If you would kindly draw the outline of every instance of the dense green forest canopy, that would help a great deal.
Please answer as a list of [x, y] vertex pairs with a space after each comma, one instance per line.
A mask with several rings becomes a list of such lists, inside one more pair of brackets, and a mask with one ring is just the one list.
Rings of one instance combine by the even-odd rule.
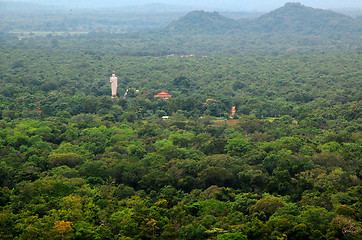
[[[108, 78], [114, 70], [119, 76], [119, 85], [120, 97], [129, 87], [133, 92], [129, 94], [129, 101], [120, 100], [124, 105], [131, 101], [147, 101], [149, 106], [143, 110], [155, 112], [162, 104], [173, 110], [171, 106], [174, 102], [187, 98], [193, 99], [198, 108], [189, 107], [175, 104], [181, 110], [197, 110], [200, 117], [206, 109], [203, 105], [208, 98], [217, 100], [212, 104], [218, 107], [211, 112], [211, 116], [228, 116], [231, 106], [237, 105], [237, 114], [253, 114], [259, 117], [278, 117], [285, 114], [297, 117], [299, 109], [311, 109], [337, 106], [359, 101], [361, 97], [361, 54], [346, 53], [317, 55], [306, 55], [242, 57], [199, 57], [195, 56], [143, 57], [124, 56], [94, 51], [20, 51], [1, 51], [1, 94], [10, 103], [3, 108], [22, 114], [41, 108], [46, 116], [54, 116], [59, 112], [65, 110], [72, 114], [87, 113], [97, 113], [102, 105], [102, 101], [108, 102], [109, 89]], [[168, 91], [175, 98], [166, 102], [155, 101], [152, 96], [160, 90]], [[80, 110], [81, 99], [96, 103], [87, 110]], [[79, 101], [79, 104], [69, 104], [73, 101]], [[170, 115], [174, 112], [170, 110], [166, 112]], [[139, 93], [134, 92], [137, 88]]]
[[[12, 239], [16, 236], [22, 239], [63, 239], [113, 239], [117, 236], [132, 239], [275, 239], [287, 236], [291, 239], [307, 239], [313, 235], [325, 240], [330, 236], [354, 240], [361, 235], [361, 101], [361, 53], [335, 53], [312, 55], [221, 57], [172, 56], [168, 57], [141, 57], [116, 55], [112, 53], [95, 51], [78, 51], [2, 50], [1, 55], [0, 147], [1, 203], [0, 231], [3, 239]], [[119, 77], [119, 98], [111, 100], [108, 79], [114, 69]], [[167, 91], [174, 96], [168, 100], [157, 100], [152, 96], [161, 90]], [[226, 122], [232, 106], [236, 106], [236, 122]], [[128, 88], [127, 100], [122, 98], [123, 91]], [[160, 118], [166, 115], [172, 116], [167, 121]]]
[[[234, 21], [215, 13], [192, 12], [160, 31], [119, 34], [97, 32], [75, 35], [21, 36], [3, 33], [0, 38], [0, 239], [213, 239], [217, 240], [244, 239], [362, 239], [362, 207], [361, 116], [362, 61], [360, 32], [342, 28], [346, 35], [339, 35], [340, 28], [318, 32], [292, 27], [283, 33], [285, 22], [277, 20], [290, 14], [290, 23], [300, 23], [299, 11], [309, 14], [320, 14], [319, 10], [307, 8], [298, 4], [288, 4], [282, 8], [254, 20]], [[340, 21], [352, 27], [358, 19], [323, 12], [323, 24], [327, 25], [331, 15], [336, 27]], [[246, 21], [261, 23], [260, 28], [243, 35], [231, 29]], [[118, 97], [112, 99], [109, 79], [114, 70], [118, 78]], [[264, 32], [271, 17], [275, 20], [273, 34]], [[153, 97], [162, 90], [173, 96], [166, 100]], [[308, 24], [315, 24], [315, 19], [310, 16]], [[237, 110], [230, 120], [232, 106]], [[218, 32], [209, 32], [216, 24]]]

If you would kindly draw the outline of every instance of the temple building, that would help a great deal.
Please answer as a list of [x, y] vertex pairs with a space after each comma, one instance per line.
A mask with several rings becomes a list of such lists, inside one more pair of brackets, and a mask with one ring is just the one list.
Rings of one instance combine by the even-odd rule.
[[167, 98], [173, 97], [171, 95], [167, 93], [162, 91], [162, 92], [159, 93], [153, 96], [156, 98], [159, 97], [165, 99], [169, 99]]

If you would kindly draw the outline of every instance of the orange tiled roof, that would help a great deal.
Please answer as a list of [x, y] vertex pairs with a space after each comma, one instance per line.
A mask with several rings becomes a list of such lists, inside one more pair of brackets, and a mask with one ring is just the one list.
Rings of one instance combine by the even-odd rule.
[[173, 97], [167, 93], [162, 91], [163, 92], [161, 92], [157, 94], [153, 96], [155, 97], [162, 97], [166, 98]]

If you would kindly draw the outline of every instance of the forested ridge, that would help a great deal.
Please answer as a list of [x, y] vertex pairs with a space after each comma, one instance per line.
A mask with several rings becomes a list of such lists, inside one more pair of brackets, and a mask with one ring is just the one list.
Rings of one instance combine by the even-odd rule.
[[[168, 31], [125, 34], [103, 33], [57, 36], [34, 36], [19, 39], [11, 34], [1, 34], [0, 41], [0, 239], [213, 239], [217, 240], [256, 239], [362, 239], [361, 91], [362, 65], [360, 34], [339, 36], [334, 33], [326, 39], [327, 30], [323, 33], [301, 31], [288, 35], [275, 23], [279, 35], [245, 35], [220, 34], [226, 28], [220, 27], [217, 34], [196, 30], [182, 36]], [[231, 20], [214, 13], [194, 12], [179, 21], [188, 23], [177, 27], [190, 27], [189, 19], [201, 18], [209, 25], [210, 16], [220, 26]], [[109, 79], [114, 71], [118, 79], [118, 96], [112, 99]], [[173, 96], [168, 99], [160, 99], [153, 96], [163, 90]], [[277, 15], [286, 8], [301, 8], [297, 3], [271, 13], [268, 17]], [[320, 11], [302, 7], [313, 14]], [[269, 22], [264, 18], [259, 18], [264, 25]], [[235, 114], [231, 119], [231, 110], [234, 106]]]
[[30, 15], [24, 9], [16, 12], [10, 8], [7, 12], [6, 3], [3, 11], [4, 21], [0, 22], [0, 49], [33, 49], [92, 50], [113, 51], [123, 55], [144, 56], [188, 55], [192, 54], [201, 56], [210, 55], [264, 55], [320, 53], [343, 51], [361, 52], [362, 16], [351, 17], [332, 11], [307, 7], [298, 3], [286, 3], [284, 6], [268, 13], [252, 17], [246, 13], [237, 13], [241, 16], [235, 20], [223, 15], [234, 15], [230, 13], [225, 13], [197, 11], [186, 13], [178, 11], [166, 12], [159, 11], [143, 12], [125, 12], [118, 9], [102, 10], [98, 13], [94, 10], [74, 11], [67, 9], [58, 9], [45, 11], [42, 7]]

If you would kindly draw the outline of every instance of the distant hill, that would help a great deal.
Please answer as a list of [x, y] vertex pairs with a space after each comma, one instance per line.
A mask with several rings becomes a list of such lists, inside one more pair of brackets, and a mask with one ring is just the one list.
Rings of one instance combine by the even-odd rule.
[[218, 34], [225, 33], [233, 31], [238, 31], [241, 26], [239, 22], [235, 20], [225, 17], [221, 15], [217, 12], [193, 11], [173, 22], [167, 26], [167, 30], [174, 33], [213, 33]]
[[316, 9], [304, 6], [299, 3], [286, 3], [284, 6], [262, 16], [255, 20], [254, 25], [257, 29], [266, 32], [283, 32], [292, 33], [315, 34], [319, 35], [325, 33], [346, 32], [353, 31], [354, 19], [345, 15], [328, 10]]
[[282, 7], [252, 20], [248, 19], [234, 20], [221, 15], [216, 12], [193, 11], [168, 25], [167, 28], [170, 32], [182, 34], [197, 33], [207, 33], [211, 34], [216, 33], [235, 33], [240, 34], [248, 32], [257, 34], [262, 33], [276, 33], [295, 34], [310, 35], [339, 36], [345, 34], [361, 34], [361, 28], [359, 24], [360, 18], [355, 19], [345, 15], [328, 10], [316, 9], [304, 6], [299, 3], [287, 3]]

